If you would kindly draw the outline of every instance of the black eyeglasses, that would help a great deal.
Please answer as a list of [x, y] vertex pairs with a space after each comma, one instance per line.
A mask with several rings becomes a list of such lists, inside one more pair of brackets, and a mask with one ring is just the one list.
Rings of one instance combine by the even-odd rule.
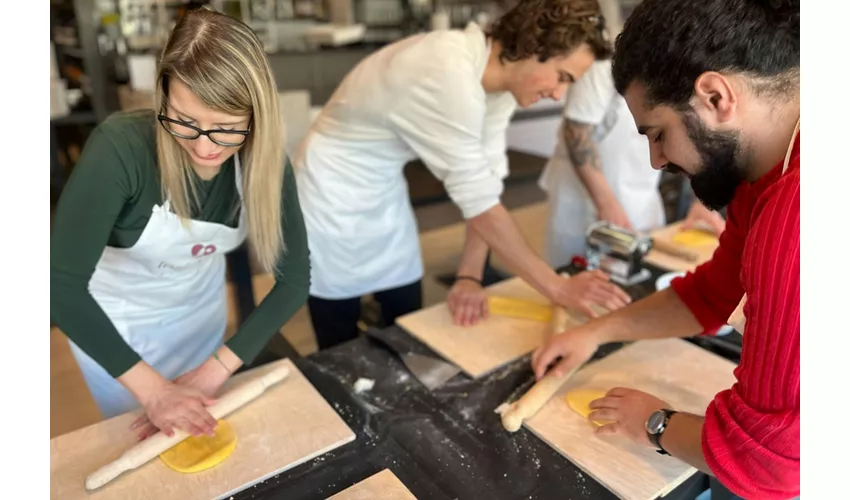
[[250, 133], [250, 123], [248, 130], [227, 130], [223, 129], [203, 130], [187, 123], [182, 121], [172, 119], [160, 113], [157, 118], [161, 124], [168, 132], [176, 137], [184, 139], [193, 140], [198, 138], [202, 135], [207, 136], [214, 143], [226, 147], [233, 147], [242, 145], [245, 141]]

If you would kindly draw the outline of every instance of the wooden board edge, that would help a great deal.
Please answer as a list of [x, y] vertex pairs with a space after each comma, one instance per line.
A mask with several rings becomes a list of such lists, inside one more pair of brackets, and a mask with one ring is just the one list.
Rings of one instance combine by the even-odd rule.
[[351, 434], [344, 439], [314, 453], [305, 457], [301, 460], [293, 463], [286, 467], [276, 470], [257, 479], [244, 484], [238, 488], [225, 493], [215, 498], [215, 500], [226, 500], [235, 495], [255, 485], [263, 482], [282, 473], [293, 469], [303, 464], [352, 442], [356, 439], [356, 435], [346, 423]]
[[402, 322], [402, 317], [396, 320], [397, 325], [407, 334], [414, 339], [428, 347], [441, 358], [441, 360], [458, 368], [473, 380], [479, 380], [494, 373], [499, 370], [504, 368], [513, 363], [529, 355], [534, 349], [516, 358], [486, 370], [472, 371], [456, 363], [449, 359], [444, 351], [427, 340], [413, 334]]
[[463, 372], [475, 379], [475, 376], [463, 367], [450, 360], [444, 351], [427, 340], [420, 337], [412, 333], [411, 329], [406, 324], [406, 317], [400, 317], [396, 319], [396, 325], [402, 329], [407, 335], [431, 349], [436, 354], [440, 357], [442, 361], [457, 367]]
[[345, 498], [346, 493], [367, 482], [373, 481], [378, 482], [383, 479], [395, 483], [395, 485], [402, 487], [406, 491], [409, 498], [416, 499], [416, 496], [411, 492], [409, 487], [388, 467], [384, 467], [384, 468], [358, 481], [346, 486], [342, 486], [342, 489], [325, 498], [324, 500], [332, 500]]
[[[601, 486], [621, 500], [629, 500], [619, 492], [611, 489], [598, 477], [581, 464], [574, 461], [569, 457], [558, 450], [558, 448], [538, 433], [524, 421], [522, 427], [542, 441], [556, 453], [572, 464], [582, 472], [594, 480]], [[690, 465], [688, 469], [674, 480], [670, 482], [664, 487], [659, 489], [644, 500], [654, 500], [666, 496], [692, 476], [699, 471]], [[682, 464], [689, 465], [677, 458]]]
[[699, 471], [694, 467], [691, 466], [684, 472], [675, 480], [670, 482], [666, 488], [662, 490], [656, 498], [661, 498], [665, 497], [671, 493]]
[[556, 446], [539, 434], [524, 421], [522, 427], [546, 444], [550, 449], [563, 458], [571, 463], [583, 473], [590, 477], [604, 488], [622, 500], [628, 500], [617, 492], [608, 488], [602, 480], [586, 468], [581, 464], [575, 462], [569, 457], [560, 452]]
[[492, 375], [499, 371], [507, 368], [514, 363], [519, 362], [526, 358], [529, 358], [527, 359], [529, 371], [533, 374], [533, 370], [530, 364], [530, 356], [536, 348], [535, 348], [525, 353], [518, 357], [508, 361], [500, 365], [494, 367], [488, 370], [484, 370], [480, 371], [477, 375], [470, 375], [473, 379], [478, 380]]

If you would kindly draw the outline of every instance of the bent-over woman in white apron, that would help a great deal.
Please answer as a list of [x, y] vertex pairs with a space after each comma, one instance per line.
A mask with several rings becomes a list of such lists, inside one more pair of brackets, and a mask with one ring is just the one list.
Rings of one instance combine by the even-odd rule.
[[310, 128], [294, 159], [310, 242], [312, 278], [309, 308], [320, 349], [357, 337], [361, 297], [372, 293], [381, 305], [384, 324], [421, 307], [423, 267], [416, 222], [403, 169], [408, 162], [418, 158], [439, 179], [467, 222], [467, 239], [456, 282], [447, 300], [456, 322], [470, 325], [486, 314], [486, 297], [480, 283], [488, 250], [496, 251], [514, 272], [549, 299], [564, 306], [589, 312], [591, 302], [615, 309], [626, 304], [629, 297], [598, 271], [567, 279], [560, 277], [532, 250], [508, 211], [499, 202], [507, 174], [506, 131], [517, 105], [524, 108], [544, 98], [559, 99], [568, 84], [578, 79], [595, 59], [609, 57], [611, 50], [596, 0], [522, 0], [487, 31], [472, 22], [464, 30], [447, 30], [416, 34], [388, 46], [367, 57], [346, 76]]
[[[270, 338], [306, 301], [309, 288], [309, 261], [306, 235], [292, 169], [285, 157], [276, 86], [260, 42], [245, 23], [202, 8], [188, 13], [176, 24], [159, 63], [154, 110], [114, 114], [98, 126], [91, 135], [58, 204], [51, 244], [51, 319], [70, 339], [73, 353], [97, 405], [105, 419], [142, 407], [145, 414], [134, 425], [142, 438], [159, 429], [170, 435], [177, 428], [196, 435], [213, 433], [215, 421], [205, 408], [232, 373], [257, 355]], [[247, 241], [255, 252], [257, 262], [277, 279], [274, 288], [228, 341], [224, 342], [227, 315], [225, 255]]]

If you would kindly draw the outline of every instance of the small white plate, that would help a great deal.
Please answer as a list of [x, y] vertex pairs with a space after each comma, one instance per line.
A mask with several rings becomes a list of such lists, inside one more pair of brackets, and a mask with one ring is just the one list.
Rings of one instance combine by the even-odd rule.
[[659, 277], [656, 281], [656, 290], [660, 291], [669, 287], [673, 279], [687, 275], [685, 272], [669, 272]]
[[[669, 272], [659, 277], [656, 281], [656, 290], [659, 291], [669, 287], [674, 278], [685, 276], [686, 272]], [[727, 335], [735, 329], [727, 324], [720, 328], [715, 335], [718, 336], [722, 336]]]

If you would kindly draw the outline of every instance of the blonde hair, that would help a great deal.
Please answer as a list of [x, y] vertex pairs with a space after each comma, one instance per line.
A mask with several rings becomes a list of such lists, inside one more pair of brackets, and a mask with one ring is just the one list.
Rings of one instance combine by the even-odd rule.
[[[159, 62], [155, 100], [156, 112], [163, 113], [167, 105], [169, 80], [174, 78], [186, 85], [206, 105], [219, 112], [236, 115], [251, 115], [251, 132], [239, 151], [243, 176], [243, 199], [246, 212], [248, 240], [260, 265], [268, 272], [272, 272], [279, 256], [285, 249], [281, 225], [281, 197], [284, 173], [285, 147], [276, 84], [260, 41], [248, 26], [235, 18], [204, 8], [199, 8], [186, 13], [178, 22], [170, 35]], [[186, 222], [190, 217], [189, 191], [195, 194], [190, 157], [170, 133], [158, 125], [156, 141], [163, 196], [169, 199], [174, 212]]]

